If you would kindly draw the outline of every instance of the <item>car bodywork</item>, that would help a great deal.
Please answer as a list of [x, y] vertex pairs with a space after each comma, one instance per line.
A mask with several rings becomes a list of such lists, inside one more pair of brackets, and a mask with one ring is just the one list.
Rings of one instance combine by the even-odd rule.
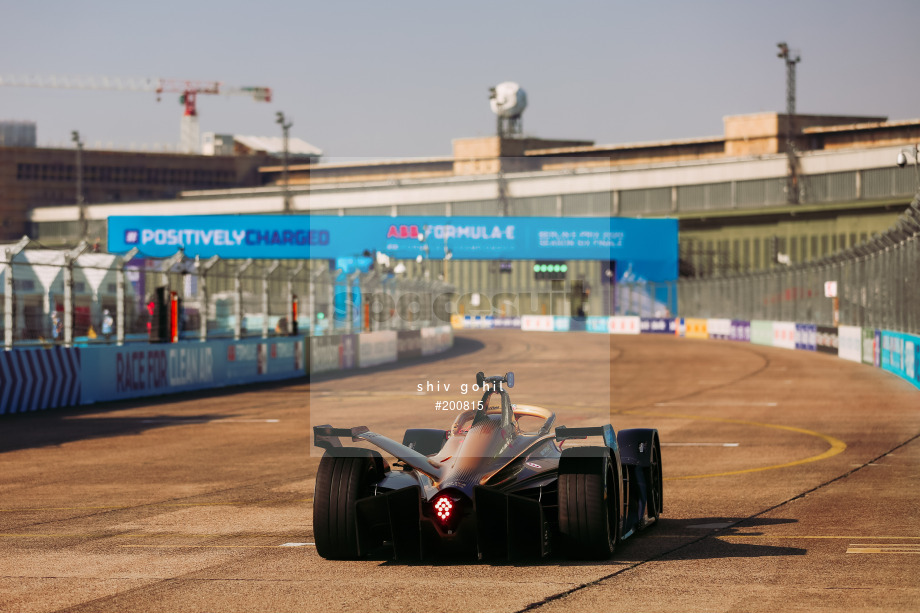
[[[660, 446], [656, 429], [629, 429], [616, 434], [611, 425], [583, 428], [555, 427], [555, 413], [541, 407], [512, 404], [507, 389], [514, 385], [513, 373], [486, 378], [480, 371], [476, 383], [485, 390], [478, 408], [461, 412], [448, 430], [408, 429], [401, 443], [363, 427], [335, 428], [329, 425], [314, 426], [314, 444], [326, 450], [320, 465], [314, 497], [314, 530], [318, 553], [327, 558], [356, 558], [389, 546], [397, 560], [418, 560], [442, 554], [468, 554], [483, 559], [539, 558], [559, 549], [573, 558], [605, 558], [611, 556], [617, 542], [654, 523], [662, 511]], [[391, 467], [377, 451], [342, 445], [341, 438], [368, 442], [396, 460]], [[564, 441], [597, 437], [603, 445], [563, 448]], [[535, 418], [540, 427], [525, 431], [520, 422]]]

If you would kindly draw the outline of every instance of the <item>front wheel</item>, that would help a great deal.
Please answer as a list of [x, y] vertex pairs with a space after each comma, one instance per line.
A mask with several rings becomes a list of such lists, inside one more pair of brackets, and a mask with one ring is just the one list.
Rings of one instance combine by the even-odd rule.
[[558, 482], [559, 514], [559, 529], [570, 558], [602, 560], [612, 556], [619, 538], [619, 510], [617, 473], [608, 448], [592, 447], [581, 447], [563, 451]]

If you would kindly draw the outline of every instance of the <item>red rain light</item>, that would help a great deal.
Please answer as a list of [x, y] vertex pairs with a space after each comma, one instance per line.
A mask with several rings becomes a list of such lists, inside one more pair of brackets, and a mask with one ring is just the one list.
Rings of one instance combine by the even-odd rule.
[[450, 517], [454, 504], [450, 497], [441, 494], [434, 502], [433, 507], [440, 521], [446, 523]]

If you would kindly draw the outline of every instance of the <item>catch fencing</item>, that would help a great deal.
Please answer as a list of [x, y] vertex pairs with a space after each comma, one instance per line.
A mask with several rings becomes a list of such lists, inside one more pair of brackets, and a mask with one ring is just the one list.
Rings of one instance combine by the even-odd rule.
[[167, 340], [175, 332], [176, 339], [236, 339], [298, 335], [344, 334], [382, 330], [416, 330], [450, 321], [446, 302], [454, 288], [442, 282], [408, 278], [374, 270], [369, 272], [330, 270], [329, 261], [289, 260], [255, 261], [186, 258], [181, 251], [166, 260], [93, 252], [85, 242], [70, 250], [43, 249], [25, 237], [19, 243], [0, 245], [0, 341], [3, 348], [58, 345], [69, 346]]
[[920, 334], [920, 191], [892, 228], [865, 243], [816, 261], [755, 273], [714, 278], [681, 280], [678, 285], [679, 314], [693, 317], [809, 322], [819, 325], [848, 325]]

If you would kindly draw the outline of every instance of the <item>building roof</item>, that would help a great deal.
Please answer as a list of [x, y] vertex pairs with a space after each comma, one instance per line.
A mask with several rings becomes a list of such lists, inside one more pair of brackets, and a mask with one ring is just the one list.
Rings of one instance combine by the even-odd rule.
[[920, 125], [920, 119], [913, 119], [890, 121], [886, 121], [885, 118], [879, 118], [878, 121], [873, 121], [830, 126], [816, 126], [803, 128], [803, 132], [810, 134], [829, 133], [859, 130], [868, 130], [881, 128], [888, 129], [893, 129], [907, 127], [915, 127]]
[[[282, 155], [284, 148], [283, 137], [271, 137], [240, 135], [233, 135], [235, 141], [252, 150], [257, 151], [264, 152], [270, 155]], [[295, 137], [289, 137], [288, 142], [288, 154], [296, 156], [314, 156], [318, 157], [322, 155], [322, 150], [303, 140]]]
[[[375, 159], [341, 162], [331, 162], [312, 164], [295, 164], [289, 165], [289, 171], [310, 170], [324, 170], [375, 167], [410, 165], [424, 165], [440, 163], [453, 163], [455, 159], [451, 157], [420, 157], [418, 158]], [[259, 172], [273, 172], [282, 170], [283, 166], [275, 165], [273, 166], [264, 166], [259, 168]]]

